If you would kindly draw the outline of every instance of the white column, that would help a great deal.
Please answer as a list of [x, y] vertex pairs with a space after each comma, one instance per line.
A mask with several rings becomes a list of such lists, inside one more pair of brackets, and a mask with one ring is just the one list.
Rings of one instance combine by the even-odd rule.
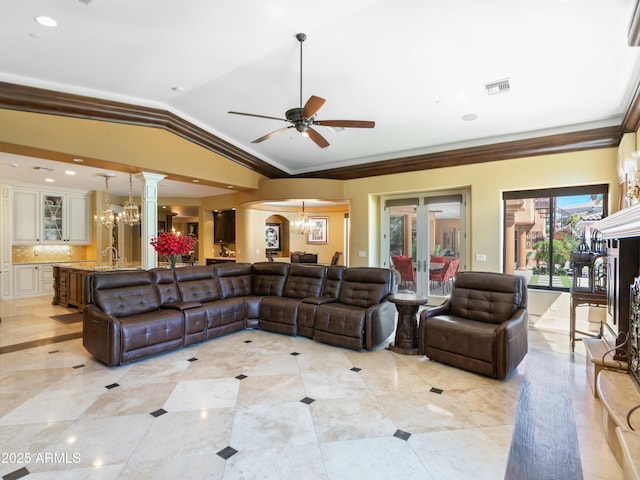
[[12, 257], [12, 251], [11, 246], [13, 241], [12, 236], [12, 201], [11, 197], [12, 193], [12, 189], [10, 185], [0, 185], [0, 299], [5, 300], [13, 299], [13, 280]]
[[157, 216], [158, 206], [158, 184], [166, 175], [157, 174], [146, 172], [142, 172], [134, 176], [142, 182], [141, 206], [142, 226], [141, 243], [141, 261], [143, 269], [149, 269], [157, 267], [157, 255], [150, 243], [151, 239], [157, 236], [157, 224], [158, 220]]

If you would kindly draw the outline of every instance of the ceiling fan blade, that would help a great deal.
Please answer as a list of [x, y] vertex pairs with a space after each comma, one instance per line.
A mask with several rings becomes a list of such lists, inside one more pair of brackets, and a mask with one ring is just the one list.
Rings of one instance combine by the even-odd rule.
[[316, 125], [329, 126], [333, 127], [354, 128], [374, 128], [376, 122], [372, 121], [348, 120], [318, 120], [313, 122], [315, 126]]
[[277, 120], [283, 121], [287, 122], [289, 120], [282, 118], [274, 117], [248, 113], [238, 112], [232, 111], [228, 111], [229, 114], [243, 115], [246, 116], [261, 118]]
[[325, 104], [326, 100], [320, 97], [314, 96], [312, 95], [307, 101], [304, 106], [301, 113], [302, 117], [306, 118], [310, 118], [317, 113], [317, 111]]
[[259, 143], [279, 134], [282, 133], [290, 128], [294, 127], [292, 126], [287, 126], [289, 127], [284, 127], [274, 131], [261, 137], [257, 139], [252, 141], [251, 143]]
[[311, 140], [315, 142], [320, 148], [325, 148], [329, 146], [329, 142], [319, 133], [315, 130], [309, 127], [305, 130]]

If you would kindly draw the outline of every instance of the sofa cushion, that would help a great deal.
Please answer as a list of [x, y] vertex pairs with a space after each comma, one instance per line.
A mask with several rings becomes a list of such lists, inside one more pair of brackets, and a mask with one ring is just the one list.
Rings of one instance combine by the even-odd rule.
[[453, 291], [451, 295], [451, 315], [477, 321], [496, 324], [502, 323], [510, 319], [521, 306], [523, 299], [522, 281], [519, 277], [488, 273], [470, 272], [460, 272], [456, 277]]
[[322, 291], [325, 277], [326, 270], [325, 266], [305, 264], [292, 264], [289, 270], [283, 294], [284, 297], [299, 299], [307, 297], [316, 297], [320, 295]]
[[297, 335], [297, 310], [302, 301], [295, 298], [269, 296], [263, 297], [260, 306], [260, 312], [259, 327], [264, 330], [291, 335]]
[[494, 344], [496, 330], [498, 325], [490, 323], [479, 322], [459, 317], [443, 315], [430, 318], [428, 327], [429, 347], [491, 363], [493, 362], [496, 348]]
[[262, 296], [282, 296], [288, 272], [290, 265], [285, 263], [260, 262], [253, 264], [253, 280], [252, 291], [253, 295]]
[[214, 273], [218, 280], [220, 287], [221, 296], [223, 299], [242, 296], [247, 296], [252, 294], [252, 265], [249, 263], [233, 263], [232, 262], [213, 265]]
[[152, 281], [151, 276], [148, 271], [136, 272], [126, 271], [128, 272], [111, 272], [107, 274], [96, 275], [93, 281], [93, 298], [95, 305], [105, 313], [119, 318], [147, 313], [159, 309], [160, 302]]
[[177, 287], [174, 275], [174, 270], [165, 268], [157, 268], [149, 270], [149, 271], [156, 286], [161, 304], [165, 304], [176, 303], [180, 301], [179, 293]]
[[204, 303], [221, 299], [220, 289], [218, 281], [214, 276], [213, 268], [210, 266], [195, 266], [175, 269], [174, 273], [177, 283], [181, 299], [186, 302], [199, 302]]
[[343, 279], [345, 269], [347, 268], [344, 266], [331, 266], [327, 268], [327, 273], [322, 296], [334, 298], [338, 299]]
[[391, 283], [391, 272], [387, 269], [368, 267], [357, 267], [346, 269], [344, 273], [342, 285], [337, 302], [344, 304], [362, 308], [366, 308], [381, 302], [389, 295]]
[[335, 303], [331, 303], [317, 306], [315, 314], [313, 334], [313, 339], [322, 342], [360, 350], [364, 347], [364, 335], [366, 316], [367, 311], [359, 307]]
[[183, 316], [180, 312], [169, 310], [162, 310], [152, 314], [133, 315], [122, 320], [121, 329], [123, 351], [128, 351], [147, 346], [161, 343], [182, 338], [184, 334], [184, 325]]

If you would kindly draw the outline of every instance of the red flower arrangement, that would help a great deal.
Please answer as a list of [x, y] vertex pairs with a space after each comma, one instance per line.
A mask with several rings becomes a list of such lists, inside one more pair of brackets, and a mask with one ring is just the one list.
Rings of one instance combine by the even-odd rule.
[[161, 233], [157, 238], [151, 239], [150, 243], [158, 254], [167, 256], [171, 268], [175, 268], [177, 257], [188, 253], [195, 248], [197, 242], [193, 237], [186, 235], [182, 235], [171, 232]]

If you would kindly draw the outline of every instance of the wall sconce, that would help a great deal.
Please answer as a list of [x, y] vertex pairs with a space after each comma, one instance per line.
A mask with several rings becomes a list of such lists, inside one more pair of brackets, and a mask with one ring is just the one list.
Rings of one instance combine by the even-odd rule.
[[630, 158], [625, 159], [624, 164], [627, 206], [636, 205], [640, 200], [640, 183], [637, 177], [638, 162], [639, 152], [632, 152]]

